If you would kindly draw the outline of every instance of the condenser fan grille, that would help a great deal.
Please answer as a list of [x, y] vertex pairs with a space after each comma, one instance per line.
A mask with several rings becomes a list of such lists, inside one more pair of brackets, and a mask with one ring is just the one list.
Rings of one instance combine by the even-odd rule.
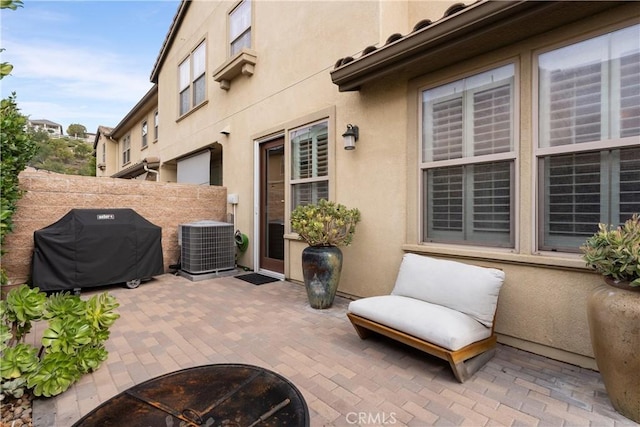
[[234, 229], [232, 224], [214, 221], [201, 221], [193, 223], [180, 225], [181, 253], [181, 269], [187, 272], [195, 274], [216, 272], [235, 268], [235, 252]]

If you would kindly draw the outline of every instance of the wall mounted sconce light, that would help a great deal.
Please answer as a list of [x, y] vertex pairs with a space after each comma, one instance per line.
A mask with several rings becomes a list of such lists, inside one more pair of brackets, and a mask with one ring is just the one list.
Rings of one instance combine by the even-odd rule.
[[346, 132], [342, 135], [344, 142], [344, 150], [354, 150], [356, 147], [355, 143], [358, 139], [359, 135], [359, 131], [358, 126], [353, 125], [348, 123]]
[[219, 132], [222, 134], [226, 136], [230, 135], [230, 126], [226, 126]]

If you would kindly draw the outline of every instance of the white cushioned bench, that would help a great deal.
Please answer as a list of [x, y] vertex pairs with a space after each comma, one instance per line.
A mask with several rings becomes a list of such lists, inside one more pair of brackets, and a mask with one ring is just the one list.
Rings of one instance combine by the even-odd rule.
[[457, 380], [463, 383], [493, 356], [497, 340], [493, 329], [499, 292], [505, 277], [504, 272], [499, 269], [480, 267], [462, 263], [413, 254], [404, 254], [394, 288], [390, 295], [370, 297], [354, 301], [349, 304], [347, 316], [354, 326], [359, 336], [364, 339], [373, 331], [412, 346], [449, 362]]

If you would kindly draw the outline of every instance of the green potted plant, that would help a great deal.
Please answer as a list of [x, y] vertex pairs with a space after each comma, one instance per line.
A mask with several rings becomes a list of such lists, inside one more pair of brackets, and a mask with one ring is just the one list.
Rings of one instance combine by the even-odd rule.
[[588, 266], [604, 276], [606, 281], [613, 286], [640, 291], [640, 216], [635, 214], [621, 226], [616, 228], [611, 228], [603, 224], [599, 224], [599, 231], [589, 238], [581, 248], [583, 252], [583, 257]]
[[358, 209], [349, 209], [343, 205], [322, 199], [316, 204], [301, 205], [295, 208], [291, 215], [291, 227], [309, 246], [302, 251], [302, 268], [305, 285], [310, 304], [313, 308], [322, 309], [330, 307], [335, 297], [342, 267], [343, 257], [340, 247], [350, 245], [354, 236], [356, 225], [360, 220], [360, 213]]
[[596, 362], [612, 404], [617, 411], [636, 422], [640, 423], [640, 359], [638, 355], [638, 343], [640, 343], [640, 216], [635, 214], [621, 226], [615, 228], [600, 224], [599, 231], [589, 238], [581, 248], [588, 266], [604, 276], [605, 284], [595, 288], [589, 297], [587, 304], [587, 314], [592, 345]]

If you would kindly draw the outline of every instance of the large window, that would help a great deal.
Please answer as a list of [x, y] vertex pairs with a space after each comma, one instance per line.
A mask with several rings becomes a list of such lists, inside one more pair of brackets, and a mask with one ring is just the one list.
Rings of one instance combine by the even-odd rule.
[[513, 221], [515, 161], [514, 140], [514, 66], [511, 64], [444, 85], [422, 91], [422, 151], [420, 167], [422, 172], [423, 241], [457, 243], [510, 247], [514, 246], [514, 225]]
[[206, 42], [202, 42], [191, 54], [188, 58], [183, 61], [179, 66], [179, 114], [183, 115], [200, 104], [205, 100], [206, 88], [205, 81], [206, 83]]
[[130, 135], [128, 135], [123, 138], [122, 143], [122, 164], [125, 165], [129, 163], [131, 159], [131, 146]]
[[292, 209], [298, 206], [317, 202], [321, 199], [329, 199], [328, 188], [329, 181], [328, 166], [328, 123], [325, 121], [294, 130], [290, 132], [291, 150], [291, 161]]
[[230, 50], [230, 55], [233, 56], [239, 52], [243, 48], [251, 48], [251, 4], [250, 0], [243, 0], [232, 10], [229, 16], [229, 28]]
[[577, 252], [580, 245], [597, 230], [598, 223], [619, 225], [640, 209], [640, 24], [541, 54], [538, 59], [539, 93], [538, 142], [536, 152], [538, 161], [539, 191], [539, 249]]

